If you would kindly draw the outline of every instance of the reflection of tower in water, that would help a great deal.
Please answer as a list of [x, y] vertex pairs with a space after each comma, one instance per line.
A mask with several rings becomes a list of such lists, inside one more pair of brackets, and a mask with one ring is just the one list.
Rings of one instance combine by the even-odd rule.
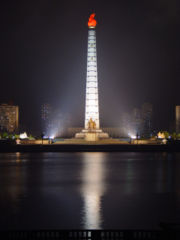
[[83, 220], [82, 218], [84, 230], [85, 229], [100, 229], [102, 225], [102, 221], [101, 204], [102, 199], [101, 199], [105, 191], [105, 186], [104, 182], [105, 174], [105, 154], [103, 153], [84, 153], [83, 158], [83, 165], [82, 176], [83, 184], [81, 189], [82, 195], [84, 201], [83, 214]]

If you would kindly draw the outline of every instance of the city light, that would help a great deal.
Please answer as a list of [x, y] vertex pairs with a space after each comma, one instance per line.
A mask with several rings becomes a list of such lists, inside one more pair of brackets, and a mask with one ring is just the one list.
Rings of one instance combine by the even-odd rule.
[[25, 132], [21, 134], [20, 135], [20, 139], [27, 139], [28, 137], [26, 132]]
[[136, 136], [132, 134], [129, 133], [128, 136], [132, 139], [136, 139]]
[[133, 139], [136, 139], [136, 136], [135, 135], [131, 135], [132, 140]]
[[165, 139], [166, 138], [164, 133], [162, 132], [160, 132], [157, 134], [159, 139]]

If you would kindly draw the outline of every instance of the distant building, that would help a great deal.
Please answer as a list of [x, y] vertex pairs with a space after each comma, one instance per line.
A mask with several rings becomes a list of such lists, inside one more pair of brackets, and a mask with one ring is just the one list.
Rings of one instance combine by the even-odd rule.
[[[55, 111], [53, 125], [53, 130], [55, 131], [55, 135], [58, 136], [68, 136], [68, 128], [69, 128], [71, 124], [70, 125], [71, 121], [71, 118], [69, 114], [63, 112], [62, 113], [59, 109]], [[77, 133], [76, 131], [73, 136], [74, 138], [75, 133]]]
[[121, 121], [121, 125], [123, 129], [123, 135], [127, 136], [133, 131], [132, 122], [132, 117], [130, 113], [125, 112], [125, 113], [122, 114]]
[[153, 107], [151, 103], [145, 103], [140, 107], [142, 108], [135, 108], [129, 113], [124, 113], [122, 116], [122, 127], [124, 130], [124, 134], [122, 135], [134, 136], [138, 136], [148, 138], [151, 136], [152, 132], [152, 121]]
[[5, 104], [1, 104], [0, 107], [0, 131], [7, 131], [8, 133], [12, 133], [16, 131], [17, 131], [19, 124], [19, 107], [17, 106]]
[[45, 105], [44, 103], [41, 107], [41, 115], [42, 125], [42, 129], [45, 134], [49, 134], [49, 133], [51, 126], [52, 110], [52, 108], [50, 104], [46, 103]]
[[133, 133], [134, 131], [134, 135], [141, 135], [143, 131], [142, 127], [143, 125], [143, 123], [141, 111], [139, 108], [134, 108], [132, 114], [132, 128], [134, 129]]
[[176, 106], [175, 111], [176, 126], [176, 133], [180, 133], [180, 106]]
[[45, 121], [49, 119], [50, 118], [51, 110], [51, 105], [49, 104], [43, 104], [41, 107], [41, 118]]
[[143, 125], [143, 130], [142, 134], [146, 137], [149, 137], [151, 135], [152, 131], [152, 118], [153, 108], [151, 103], [144, 103], [142, 106], [141, 110], [141, 114]]

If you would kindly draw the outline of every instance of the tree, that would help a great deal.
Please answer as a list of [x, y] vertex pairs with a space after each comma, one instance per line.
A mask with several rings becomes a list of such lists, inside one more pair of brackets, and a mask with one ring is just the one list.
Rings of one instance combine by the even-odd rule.
[[11, 139], [13, 139], [13, 134], [9, 134], [8, 138]]
[[19, 139], [20, 136], [17, 134], [14, 135], [15, 139]]
[[35, 139], [30, 133], [29, 138], [29, 140], [35, 140]]
[[165, 131], [163, 131], [164, 135], [166, 139], [169, 138], [170, 135], [169, 132]]
[[177, 139], [180, 139], [180, 133], [179, 133], [176, 135]]
[[45, 135], [44, 134], [43, 132], [41, 135], [42, 143], [43, 145], [43, 139]]
[[8, 134], [9, 133], [5, 132], [2, 134], [2, 138], [5, 138], [3, 139], [8, 138]]
[[171, 136], [173, 140], [176, 140], [177, 139], [177, 135], [174, 131]]

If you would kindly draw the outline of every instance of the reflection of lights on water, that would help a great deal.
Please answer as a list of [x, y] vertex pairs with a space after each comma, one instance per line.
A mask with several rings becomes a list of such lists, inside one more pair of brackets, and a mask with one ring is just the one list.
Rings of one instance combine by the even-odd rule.
[[23, 161], [22, 154], [23, 153], [17, 152], [16, 152], [13, 158], [13, 159], [16, 163], [16, 164], [13, 170], [10, 174], [10, 180], [12, 176], [13, 177], [13, 181], [12, 184], [9, 185], [7, 190], [9, 194], [11, 201], [13, 202], [12, 205], [13, 211], [15, 215], [19, 210], [19, 202], [25, 197], [26, 183], [26, 174], [24, 174], [24, 169], [22, 172], [22, 167], [21, 165]]
[[101, 227], [102, 222], [101, 209], [101, 198], [104, 193], [105, 189], [104, 182], [105, 173], [104, 158], [104, 154], [102, 153], [86, 153], [82, 155], [84, 156], [83, 161], [82, 180], [83, 178], [82, 195], [84, 200], [83, 219], [83, 224], [85, 229], [100, 229]]
[[158, 193], [162, 193], [171, 192], [171, 191], [173, 187], [173, 176], [174, 178], [173, 171], [173, 167], [172, 160], [176, 160], [172, 158], [175, 156], [171, 153], [164, 152], [161, 154], [159, 154], [158, 163], [157, 171], [156, 176], [157, 176], [156, 185], [157, 191]]
[[21, 162], [21, 157], [20, 159], [21, 153], [20, 152], [16, 152], [16, 161], [17, 163]]
[[84, 224], [85, 229], [100, 229], [101, 227], [102, 222], [101, 211], [101, 196], [100, 196], [97, 194], [89, 194], [91, 195], [84, 196], [85, 205], [84, 208], [85, 208]]

